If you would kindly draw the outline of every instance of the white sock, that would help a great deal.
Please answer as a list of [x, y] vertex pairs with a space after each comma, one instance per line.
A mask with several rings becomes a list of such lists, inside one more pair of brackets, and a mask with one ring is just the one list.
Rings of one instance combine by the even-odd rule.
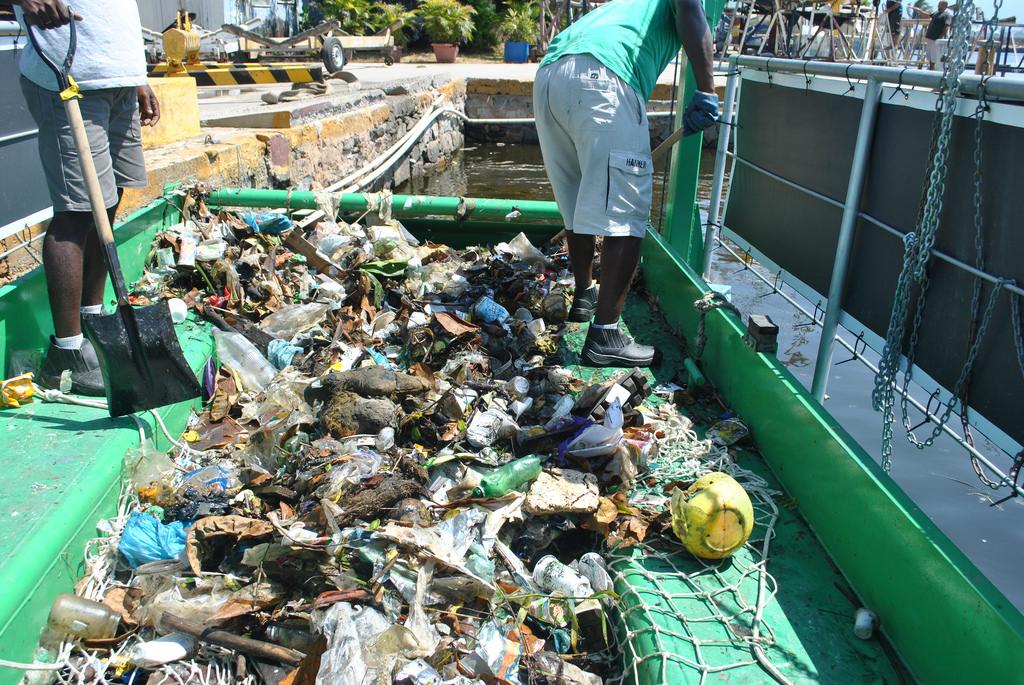
[[595, 328], [605, 330], [618, 329], [618, 321], [610, 324], [598, 324], [595, 322], [591, 324], [591, 328]]
[[101, 314], [103, 311], [102, 304], [95, 304], [97, 305], [92, 305], [80, 307], [80, 314], [87, 315]]
[[77, 334], [79, 335], [61, 338], [62, 337], [54, 337], [54, 342], [55, 346], [61, 349], [74, 350], [80, 349], [84, 340], [83, 334]]

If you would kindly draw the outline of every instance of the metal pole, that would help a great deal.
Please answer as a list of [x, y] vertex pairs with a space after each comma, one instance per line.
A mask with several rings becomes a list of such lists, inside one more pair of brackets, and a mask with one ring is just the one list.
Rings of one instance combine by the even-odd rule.
[[[797, 60], [742, 55], [734, 58], [740, 67], [769, 70], [774, 74], [785, 73], [797, 75], [816, 75], [858, 80], [873, 79], [892, 84], [900, 83], [905, 88], [909, 86], [935, 89], [941, 86], [942, 72], [850, 63]], [[960, 77], [960, 86], [963, 93], [977, 93], [983, 79], [985, 95], [1013, 100], [1024, 100], [1024, 79], [1010, 78], [990, 78], [964, 72]]]
[[859, 208], [873, 135], [881, 88], [879, 80], [871, 78], [867, 82], [841, 223], [828, 295], [827, 307], [822, 328], [822, 334], [817, 353], [812, 385], [812, 393], [819, 402], [823, 401], [828, 380], [835, 337], [842, 310], [842, 300]]
[[704, 279], [708, 279], [720, 217], [720, 208], [724, 182], [724, 178], [728, 155], [727, 155], [734, 113], [735, 98], [739, 81], [739, 70], [733, 66], [729, 72], [727, 80], [723, 115], [719, 131], [717, 151], [707, 223], [704, 239], [704, 247], [701, 272]]

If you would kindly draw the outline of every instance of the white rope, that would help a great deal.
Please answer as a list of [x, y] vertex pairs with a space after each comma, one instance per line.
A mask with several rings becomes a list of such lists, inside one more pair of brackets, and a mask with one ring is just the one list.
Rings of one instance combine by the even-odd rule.
[[23, 663], [4, 659], [0, 659], [0, 667], [11, 669], [26, 671], [54, 671], [59, 670], [64, 667], [64, 664], [58, 663]]

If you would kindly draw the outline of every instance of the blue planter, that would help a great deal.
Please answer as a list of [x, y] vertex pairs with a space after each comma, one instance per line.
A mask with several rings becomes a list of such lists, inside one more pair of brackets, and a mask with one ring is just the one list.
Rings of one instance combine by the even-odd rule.
[[504, 61], [508, 63], [525, 63], [529, 60], [530, 46], [528, 42], [516, 42], [506, 41], [504, 44]]

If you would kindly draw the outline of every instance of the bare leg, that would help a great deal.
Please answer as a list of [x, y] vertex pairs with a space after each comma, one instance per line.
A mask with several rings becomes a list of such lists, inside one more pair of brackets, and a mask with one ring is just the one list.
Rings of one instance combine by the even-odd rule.
[[642, 239], [630, 237], [622, 237], [610, 238], [606, 237], [603, 242], [601, 258], [601, 284], [595, 321], [599, 325], [615, 324], [619, 320], [633, 276], [639, 261]]
[[595, 237], [591, 235], [579, 234], [570, 231], [566, 233], [570, 262], [575, 280], [575, 285], [577, 292], [581, 292], [589, 288], [593, 281], [593, 267], [595, 252]]
[[[81, 302], [82, 307], [102, 304], [103, 293], [106, 282], [107, 272], [104, 255], [92, 221], [90, 221], [88, 235], [85, 245], [83, 264], [83, 278]], [[117, 205], [107, 210], [109, 221], [113, 224], [117, 209]], [[118, 199], [119, 203], [124, 190], [118, 188]]]
[[86, 241], [93, 228], [90, 214], [83, 212], [56, 212], [49, 226], [43, 242], [43, 260], [52, 317], [56, 336], [61, 338], [72, 337], [80, 334], [79, 310], [83, 295], [84, 258]]

